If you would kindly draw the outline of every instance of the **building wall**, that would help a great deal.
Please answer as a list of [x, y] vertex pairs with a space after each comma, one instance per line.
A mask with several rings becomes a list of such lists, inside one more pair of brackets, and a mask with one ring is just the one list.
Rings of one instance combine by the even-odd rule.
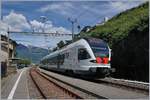
[[[1, 60], [4, 61], [6, 60], [4, 59], [8, 59], [8, 48], [7, 41], [7, 37], [3, 36], [1, 36], [0, 39], [0, 60], [1, 58], [0, 62]], [[9, 45], [9, 58], [14, 58], [15, 52], [15, 45], [16, 45], [12, 40], [8, 41], [10, 42]]]
[[8, 57], [8, 53], [2, 50], [0, 50], [0, 61], [3, 62], [7, 61]]
[[[1, 67], [1, 75], [2, 77], [7, 75], [7, 74], [14, 69], [10, 68], [9, 68], [11, 64], [10, 60], [9, 62], [10, 62], [8, 67], [8, 52], [7, 37], [6, 36], [2, 36], [1, 34], [0, 39], [0, 59], [1, 65], [0, 63]], [[14, 41], [10, 40], [9, 45], [9, 59], [16, 57], [15, 56], [15, 47], [16, 43]]]

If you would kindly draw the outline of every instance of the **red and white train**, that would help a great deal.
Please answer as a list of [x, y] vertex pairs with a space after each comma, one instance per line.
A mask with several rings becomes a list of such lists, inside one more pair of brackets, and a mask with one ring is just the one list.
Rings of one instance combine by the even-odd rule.
[[111, 50], [107, 44], [107, 43], [100, 39], [92, 38], [84, 38], [68, 45], [61, 49], [51, 53], [43, 58], [40, 63], [40, 66], [46, 69], [49, 69], [64, 72], [71, 72], [75, 74], [81, 74], [86, 76], [98, 77], [104, 78], [106, 76], [110, 74], [111, 70], [110, 62], [111, 58]]

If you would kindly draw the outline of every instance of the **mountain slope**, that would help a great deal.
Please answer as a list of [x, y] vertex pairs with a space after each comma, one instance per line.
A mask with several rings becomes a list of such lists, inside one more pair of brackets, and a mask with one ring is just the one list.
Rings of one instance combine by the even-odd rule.
[[[143, 21], [148, 21], [149, 11], [148, 7], [148, 3], [146, 3], [136, 8], [131, 9], [119, 14], [115, 16], [103, 25], [93, 27], [89, 32], [85, 33], [81, 33], [80, 32], [81, 36], [85, 35], [102, 38], [102, 39], [106, 40], [109, 44], [110, 45], [112, 46], [112, 44], [117, 42], [127, 36], [128, 36], [129, 32], [134, 29], [141, 24], [144, 24]], [[147, 27], [146, 25], [148, 24], [145, 24], [145, 27]]]
[[37, 47], [31, 46], [28, 47], [22, 44], [18, 44], [16, 48], [17, 57], [21, 58], [28, 59], [32, 60], [33, 63], [38, 63], [42, 57], [43, 57], [48, 54], [48, 50], [46, 49], [41, 48]]

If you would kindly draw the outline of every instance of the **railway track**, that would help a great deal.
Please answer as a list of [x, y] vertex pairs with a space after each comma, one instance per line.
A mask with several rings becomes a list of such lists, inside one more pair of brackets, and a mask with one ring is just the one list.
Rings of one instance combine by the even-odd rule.
[[[93, 79], [95, 80], [84, 78], [79, 76], [76, 78], [81, 78], [81, 79], [97, 83], [102, 84], [108, 85], [116, 87], [125, 89], [139, 92], [142, 92], [146, 94], [149, 94], [149, 83], [136, 81], [127, 80], [123, 79], [119, 79], [108, 77], [107, 77], [103, 79]], [[63, 73], [59, 73], [59, 74], [66, 75], [68, 74]], [[69, 77], [73, 77], [75, 76], [71, 76]], [[59, 72], [54, 72], [57, 73]], [[44, 70], [46, 70], [45, 68]]]
[[85, 89], [83, 89], [79, 87], [66, 82], [61, 80], [61, 79], [56, 78], [48, 74], [44, 73], [39, 73], [42, 75], [46, 78], [50, 80], [56, 82], [54, 83], [60, 84], [63, 86], [61, 87], [66, 87], [68, 90], [76, 92], [74, 93], [76, 94], [83, 99], [97, 99], [95, 98], [104, 99], [108, 99], [106, 98], [91, 92]]
[[30, 71], [30, 75], [34, 83], [38, 89], [41, 94], [44, 100], [45, 99], [82, 99], [82, 97], [81, 97], [77, 94], [76, 94], [73, 92], [69, 90], [64, 87], [63, 87], [59, 84], [49, 79], [44, 75], [42, 74], [34, 68], [33, 67]]
[[[148, 97], [148, 93], [147, 95], [148, 91], [146, 94], [142, 92], [132, 91], [134, 90], [125, 89], [121, 87], [116, 87], [106, 84], [103, 84], [104, 82], [105, 81], [105, 83], [109, 82], [105, 80], [100, 80], [102, 81], [99, 83], [93, 82], [77, 78], [71, 77], [66, 76], [61, 74], [62, 75], [53, 72], [47, 71], [43, 69], [39, 69], [42, 74], [51, 79], [51, 78], [59, 83], [60, 82], [62, 84], [66, 84], [62, 87], [70, 87], [74, 89], [72, 89], [76, 94], [80, 95], [80, 97], [88, 99], [90, 98], [107, 99], [135, 99], [140, 98], [140, 99], [142, 98], [147, 99]], [[108, 83], [112, 84], [111, 82]], [[102, 82], [103, 81], [103, 83]]]
[[100, 81], [101, 84], [102, 82], [108, 84], [113, 85], [118, 87], [122, 87], [128, 89], [135, 90], [139, 92], [143, 92], [147, 94], [149, 94], [149, 83], [134, 81], [122, 79], [119, 79], [107, 77], [107, 78], [102, 79], [98, 79], [98, 83]]

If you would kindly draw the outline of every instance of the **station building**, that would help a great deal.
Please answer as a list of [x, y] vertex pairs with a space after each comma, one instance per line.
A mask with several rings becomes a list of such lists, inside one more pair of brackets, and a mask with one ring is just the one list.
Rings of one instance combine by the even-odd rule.
[[9, 44], [8, 41], [8, 37], [4, 35], [1, 34], [0, 37], [0, 55], [1, 69], [1, 75], [2, 77], [7, 75], [8, 73], [9, 75], [9, 72], [16, 70], [15, 66], [13, 66], [14, 62], [16, 59], [15, 60], [16, 51], [16, 47], [17, 43], [11, 39], [9, 39]]

